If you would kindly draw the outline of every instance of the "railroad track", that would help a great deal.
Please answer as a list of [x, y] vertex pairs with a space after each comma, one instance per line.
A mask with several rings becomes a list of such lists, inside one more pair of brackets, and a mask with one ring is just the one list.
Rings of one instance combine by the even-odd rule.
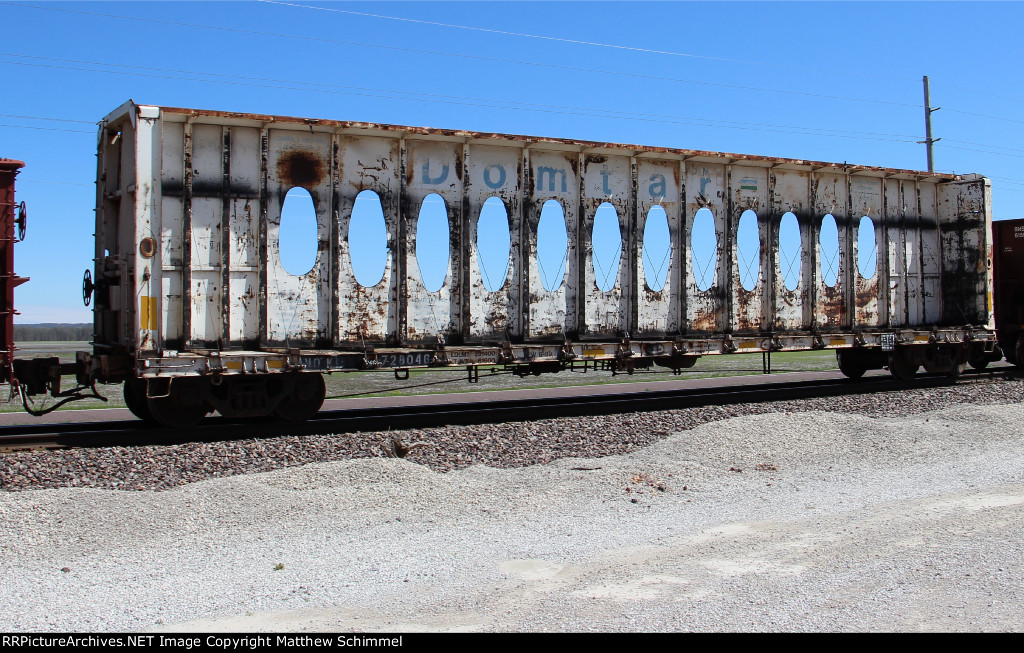
[[[851, 381], [844, 378], [807, 381], [787, 381], [754, 385], [743, 385], [586, 395], [489, 401], [458, 401], [442, 404], [324, 410], [308, 421], [299, 423], [269, 422], [264, 419], [232, 420], [211, 416], [200, 425], [184, 431], [156, 428], [136, 420], [56, 424], [31, 424], [0, 427], [0, 453], [28, 450], [120, 446], [163, 445], [291, 435], [367, 432], [455, 425], [464, 425], [679, 409], [701, 406], [796, 400], [823, 397], [924, 389], [951, 385], [952, 381], [941, 375], [924, 375], [909, 381], [900, 381], [885, 375]], [[1002, 366], [981, 371], [969, 370], [956, 383], [969, 383], [991, 378], [1016, 377], [1021, 373], [1016, 368]]]

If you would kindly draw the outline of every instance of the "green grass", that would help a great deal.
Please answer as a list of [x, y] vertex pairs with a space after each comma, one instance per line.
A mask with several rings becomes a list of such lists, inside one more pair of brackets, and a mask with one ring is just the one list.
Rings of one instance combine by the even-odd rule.
[[[92, 351], [88, 341], [16, 341], [16, 358], [26, 359], [57, 356], [63, 364], [75, 362], [75, 351]], [[114, 384], [107, 386], [97, 383], [97, 391], [108, 399], [107, 403], [97, 399], [70, 402], [57, 410], [65, 410], [99, 408], [117, 408], [124, 407], [121, 384]], [[9, 393], [4, 393], [0, 406], [0, 412], [14, 412], [23, 410], [21, 399], [16, 395], [10, 398]], [[36, 395], [31, 398], [33, 408], [41, 409], [54, 405], [59, 400], [46, 395]], [[61, 389], [66, 390], [75, 386], [74, 377], [63, 377]]]
[[[699, 359], [695, 365], [676, 376], [668, 369], [656, 367], [645, 370], [637, 370], [631, 375], [591, 369], [585, 373], [581, 369], [521, 378], [502, 370], [500, 366], [481, 368], [478, 383], [468, 384], [466, 368], [411, 370], [407, 380], [396, 380], [392, 371], [348, 373], [336, 373], [326, 377], [328, 399], [361, 396], [391, 396], [437, 394], [535, 388], [547, 388], [618, 383], [652, 382], [756, 374], [762, 374], [762, 357], [756, 354], [707, 355]], [[834, 351], [798, 351], [772, 354], [772, 373], [796, 371], [820, 371], [837, 369]]]
[[[548, 388], [618, 383], [652, 382], [754, 374], [762, 374], [762, 358], [759, 354], [705, 355], [691, 368], [676, 376], [668, 369], [656, 367], [645, 370], [637, 370], [631, 375], [590, 369], [585, 373], [581, 370], [521, 378], [502, 370], [500, 366], [480, 368], [479, 383], [468, 384], [465, 368], [410, 370], [408, 380], [395, 380], [393, 371], [355, 372], [338, 372], [325, 376], [328, 398], [421, 395], [536, 388]], [[796, 371], [820, 371], [837, 369], [834, 351], [795, 351], [772, 354], [772, 373]], [[20, 342], [18, 356], [23, 358], [58, 356], [62, 362], [74, 362], [76, 351], [89, 351], [88, 342]], [[59, 410], [124, 407], [121, 384], [97, 384], [98, 391], [108, 398], [107, 402], [94, 399], [71, 402]], [[21, 400], [15, 397], [0, 404], [0, 411], [21, 411]], [[37, 396], [33, 398], [36, 408], [52, 406], [57, 401], [49, 396]], [[62, 388], [67, 389], [74, 381], [66, 376]]]

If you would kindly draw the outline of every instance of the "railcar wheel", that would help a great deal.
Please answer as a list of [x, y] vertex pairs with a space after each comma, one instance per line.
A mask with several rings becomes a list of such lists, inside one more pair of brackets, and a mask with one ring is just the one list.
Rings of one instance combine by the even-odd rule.
[[123, 395], [126, 406], [134, 416], [145, 422], [154, 423], [155, 419], [149, 408], [146, 397], [145, 385], [145, 381], [138, 379], [127, 379], [124, 384], [123, 391]]
[[326, 386], [322, 375], [318, 373], [301, 373], [295, 381], [292, 391], [284, 397], [273, 413], [278, 417], [286, 421], [297, 422], [308, 420], [319, 411], [326, 397]]
[[890, 356], [889, 365], [889, 370], [892, 376], [900, 380], [910, 380], [914, 378], [919, 369], [919, 365], [912, 360], [909, 352], [895, 352]]
[[923, 360], [923, 366], [926, 372], [945, 375], [951, 379], [957, 378], [966, 369], [968, 362], [963, 350], [949, 346], [940, 346], [934, 349], [927, 350]]
[[186, 428], [197, 425], [209, 412], [202, 395], [201, 380], [190, 378], [178, 378], [171, 381], [169, 395], [164, 397], [150, 397], [146, 399], [147, 406], [154, 420], [161, 425], [170, 428]]
[[849, 350], [836, 350], [837, 361], [840, 371], [847, 377], [851, 379], [857, 379], [863, 376], [867, 370], [867, 366], [861, 355], [857, 352]]
[[965, 370], [967, 366], [967, 361], [960, 363], [954, 362], [946, 372], [947, 378], [952, 379], [957, 379]]
[[986, 358], [971, 358], [968, 362], [972, 369], [981, 370], [985, 369], [989, 365], [989, 360]]
[[943, 374], [950, 378], [956, 379], [967, 368], [967, 362], [959, 363], [954, 361], [950, 362], [930, 362], [926, 359], [923, 366], [926, 372], [932, 374]]
[[939, 363], [930, 358], [926, 357], [923, 362], [923, 367], [926, 373], [931, 374], [946, 372], [949, 367]]

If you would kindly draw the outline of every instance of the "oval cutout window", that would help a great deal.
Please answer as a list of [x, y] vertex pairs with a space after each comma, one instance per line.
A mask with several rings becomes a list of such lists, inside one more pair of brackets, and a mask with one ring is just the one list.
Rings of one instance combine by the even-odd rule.
[[417, 262], [423, 287], [430, 292], [438, 292], [443, 286], [448, 274], [450, 255], [450, 226], [445, 202], [439, 194], [432, 193], [423, 200], [417, 220], [415, 240]]
[[286, 194], [281, 210], [281, 218], [279, 232], [279, 252], [281, 265], [287, 273], [296, 276], [302, 276], [309, 273], [315, 266], [319, 247], [318, 224], [313, 198], [306, 188], [292, 187]]
[[597, 209], [594, 219], [592, 238], [592, 255], [596, 286], [603, 292], [611, 291], [615, 287], [621, 260], [622, 246], [622, 240], [619, 222], [617, 213], [613, 205], [604, 201]]
[[364, 190], [358, 194], [355, 200], [349, 227], [348, 239], [349, 251], [353, 272], [357, 282], [362, 286], [369, 287], [379, 284], [385, 273], [389, 255], [387, 229], [379, 196], [374, 191]]
[[659, 205], [654, 205], [647, 214], [643, 235], [643, 260], [645, 280], [646, 285], [651, 291], [660, 292], [666, 284], [671, 250], [671, 238], [666, 213], [663, 207]]
[[498, 291], [506, 284], [510, 264], [511, 244], [507, 210], [502, 200], [497, 197], [489, 197], [482, 207], [477, 226], [477, 257], [484, 288], [490, 292]]
[[833, 214], [827, 214], [823, 217], [819, 233], [819, 255], [822, 280], [826, 287], [835, 287], [838, 281], [839, 263], [839, 242], [837, 225]]
[[754, 211], [748, 209], [741, 215], [737, 229], [737, 260], [740, 283], [744, 290], [751, 291], [756, 287], [760, 274], [760, 238], [757, 215]]
[[693, 268], [693, 274], [698, 290], [705, 291], [710, 289], [716, 279], [718, 253], [717, 248], [718, 240], [712, 211], [706, 207], [698, 210], [694, 217], [691, 232], [691, 256]]
[[858, 244], [857, 261], [859, 274], [865, 279], [869, 279], [873, 277], [875, 273], [877, 265], [877, 254], [874, 225], [873, 220], [867, 216], [862, 216], [858, 230]]
[[801, 267], [802, 247], [798, 220], [793, 212], [786, 212], [781, 218], [779, 233], [779, 260], [785, 288], [790, 291], [795, 290], [799, 285]]
[[538, 268], [544, 288], [549, 291], [555, 291], [561, 286], [565, 275], [566, 260], [568, 252], [568, 240], [564, 212], [560, 203], [556, 200], [547, 200], [543, 206], [538, 226], [537, 247]]

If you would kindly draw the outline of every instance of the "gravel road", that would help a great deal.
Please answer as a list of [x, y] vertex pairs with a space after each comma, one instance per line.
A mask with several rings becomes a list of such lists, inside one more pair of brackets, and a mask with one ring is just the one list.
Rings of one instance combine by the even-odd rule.
[[777, 630], [1024, 631], [1024, 446], [1024, 384], [994, 380], [894, 395], [724, 407], [490, 426], [425, 429], [402, 437], [431, 443], [405, 460], [379, 457], [386, 434], [292, 438], [217, 444], [18, 454], [0, 458], [0, 606], [0, 631], [454, 631]]

